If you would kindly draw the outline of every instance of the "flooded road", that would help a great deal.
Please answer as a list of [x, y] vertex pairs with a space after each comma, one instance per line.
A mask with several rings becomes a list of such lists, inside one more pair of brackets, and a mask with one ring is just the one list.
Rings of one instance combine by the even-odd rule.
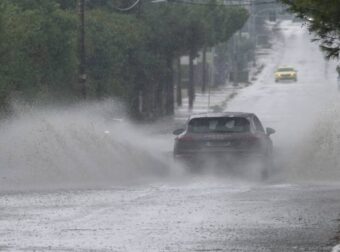
[[181, 183], [143, 187], [113, 188], [111, 190], [79, 191], [47, 193], [6, 195], [1, 196], [1, 229], [0, 244], [1, 251], [150, 251], [330, 251], [336, 242], [337, 221], [340, 207], [338, 187], [324, 186], [271, 185], [266, 186], [211, 178], [200, 179], [196, 181], [194, 179]]
[[[104, 133], [108, 124], [94, 116], [91, 124], [96, 126], [87, 127], [88, 115], [77, 119], [78, 124], [62, 124], [53, 117], [44, 121], [57, 123], [37, 127], [33, 125], [27, 133], [35, 133], [53, 128], [54, 132], [52, 144], [44, 137], [30, 135], [34, 141], [27, 140], [28, 145], [10, 146], [20, 152], [17, 160], [3, 150], [1, 162], [8, 174], [3, 178], [2, 189], [12, 189], [20, 185], [37, 191], [24, 193], [3, 191], [0, 196], [0, 251], [316, 251], [331, 251], [339, 242], [340, 194], [340, 175], [337, 157], [337, 123], [335, 119], [337, 111], [337, 92], [335, 68], [332, 62], [326, 64], [316, 45], [311, 43], [309, 34], [298, 23], [284, 22], [271, 53], [266, 59], [266, 66], [254, 85], [243, 89], [227, 106], [227, 110], [255, 112], [263, 121], [265, 125], [275, 128], [277, 132], [273, 137], [277, 155], [277, 167], [267, 182], [261, 183], [246, 177], [217, 176], [210, 174], [203, 176], [194, 176], [182, 170], [171, 171], [170, 158], [159, 159], [156, 154], [171, 151], [171, 137], [167, 136], [162, 139], [152, 139], [142, 136], [133, 128], [129, 134], [120, 134], [120, 128], [116, 127], [108, 141]], [[298, 71], [298, 83], [275, 83], [273, 73], [277, 65], [293, 65]], [[136, 178], [166, 170], [160, 178], [147, 183], [124, 185], [119, 182], [133, 173]], [[89, 186], [103, 184], [111, 189], [85, 190], [55, 190], [60, 185], [68, 185], [85, 179]], [[37, 163], [31, 159], [31, 171], [19, 169], [19, 165], [26, 162], [27, 153], [49, 158]], [[77, 152], [70, 151], [72, 158], [59, 146], [78, 147]], [[123, 174], [109, 170], [112, 164], [120, 169], [128, 168]], [[84, 147], [88, 141], [94, 141], [94, 147], [88, 150]], [[48, 192], [39, 190], [39, 186], [48, 188], [49, 182], [53, 185]], [[72, 113], [61, 117], [63, 122], [73, 117]], [[112, 145], [112, 139], [129, 145]], [[57, 167], [57, 173], [51, 171], [48, 167]], [[50, 155], [49, 149], [58, 156]], [[6, 143], [4, 133], [1, 139]], [[84, 135], [92, 137], [83, 140]], [[150, 170], [150, 165], [158, 164]], [[56, 131], [55, 125], [61, 125]], [[1, 129], [9, 136], [8, 131]], [[128, 152], [129, 157], [122, 155]]]

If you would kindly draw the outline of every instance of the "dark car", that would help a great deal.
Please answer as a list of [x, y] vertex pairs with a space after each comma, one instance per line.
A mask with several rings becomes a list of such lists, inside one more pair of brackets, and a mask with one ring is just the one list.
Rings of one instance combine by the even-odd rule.
[[239, 112], [235, 113], [229, 112], [224, 113], [213, 113], [194, 115], [189, 118], [184, 129], [178, 129], [173, 132], [176, 135], [174, 147], [174, 158], [185, 162], [193, 166], [202, 164], [207, 160], [222, 160], [226, 164], [230, 164], [234, 162], [245, 161], [256, 162], [253, 160], [260, 161], [263, 165], [263, 172], [267, 172], [272, 163], [273, 144], [270, 135], [276, 132], [271, 128], [267, 128], [265, 131], [260, 121], [256, 115], [252, 113], [243, 113]]

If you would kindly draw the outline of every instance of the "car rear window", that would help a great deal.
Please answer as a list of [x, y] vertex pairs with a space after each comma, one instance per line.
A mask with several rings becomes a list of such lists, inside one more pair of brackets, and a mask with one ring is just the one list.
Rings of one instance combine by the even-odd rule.
[[276, 71], [281, 72], [285, 72], [296, 71], [292, 68], [280, 68]]
[[248, 119], [241, 117], [212, 117], [210, 118], [195, 118], [189, 121], [188, 127], [188, 131], [194, 133], [241, 133], [250, 131], [250, 123]]

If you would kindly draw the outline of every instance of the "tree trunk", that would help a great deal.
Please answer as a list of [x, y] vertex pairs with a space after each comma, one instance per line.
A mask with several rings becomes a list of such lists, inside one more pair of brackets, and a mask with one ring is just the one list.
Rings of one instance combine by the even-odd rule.
[[102, 85], [102, 80], [96, 80], [96, 87], [95, 92], [97, 99], [101, 99], [103, 96], [104, 92], [103, 83]]
[[143, 102], [141, 111], [143, 119], [149, 121], [155, 119], [154, 109], [155, 97], [155, 84], [147, 80], [143, 74], [143, 79], [142, 77], [143, 82], [141, 83], [142, 89], [141, 95], [142, 97], [142, 102]]
[[173, 115], [174, 113], [174, 91], [173, 64], [173, 58], [172, 56], [168, 56], [166, 62], [167, 65], [165, 83], [166, 83], [165, 90], [165, 115]]
[[80, 96], [84, 99], [86, 99], [87, 95], [86, 80], [87, 78], [85, 70], [86, 66], [86, 61], [85, 40], [85, 1], [83, 0], [79, 0], [79, 22], [80, 20], [79, 27], [79, 40], [78, 44], [79, 48], [79, 59], [78, 80], [78, 87], [80, 92]]
[[202, 64], [202, 93], [205, 93], [206, 89], [207, 79], [206, 58], [207, 49], [205, 45], [203, 48], [202, 57], [203, 55]]
[[132, 91], [130, 95], [129, 96], [129, 103], [128, 101], [129, 107], [128, 105], [129, 109], [130, 116], [134, 119], [140, 120], [141, 119], [140, 106], [140, 98], [139, 100], [140, 91], [136, 86]]
[[158, 118], [164, 115], [164, 104], [163, 99], [164, 87], [163, 82], [161, 78], [159, 78], [157, 85], [156, 83], [155, 94], [155, 117]]
[[177, 87], [176, 90], [176, 98], [177, 106], [182, 106], [182, 90], [181, 73], [181, 66], [180, 57], [177, 57], [176, 60], [176, 69], [177, 67], [176, 78], [177, 79], [176, 82]]
[[189, 57], [189, 75], [188, 90], [189, 106], [189, 110], [192, 110], [195, 97], [195, 93], [194, 78], [194, 54], [193, 50], [190, 50]]

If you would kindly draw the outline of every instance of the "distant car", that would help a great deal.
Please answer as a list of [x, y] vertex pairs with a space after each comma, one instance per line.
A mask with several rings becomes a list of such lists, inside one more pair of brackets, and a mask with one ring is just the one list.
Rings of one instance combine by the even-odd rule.
[[226, 162], [226, 164], [230, 164], [230, 161], [248, 161], [259, 160], [263, 166], [262, 172], [266, 174], [272, 163], [273, 144], [270, 135], [276, 132], [271, 128], [264, 129], [261, 122], [256, 115], [252, 113], [232, 112], [226, 112], [222, 113], [213, 113], [194, 115], [189, 118], [184, 129], [176, 129], [172, 134], [176, 135], [174, 146], [174, 156], [175, 160], [180, 160], [192, 166], [203, 164], [207, 160], [221, 160]]
[[277, 82], [283, 80], [290, 80], [297, 81], [297, 72], [294, 68], [290, 67], [279, 67], [275, 72], [275, 82]]

